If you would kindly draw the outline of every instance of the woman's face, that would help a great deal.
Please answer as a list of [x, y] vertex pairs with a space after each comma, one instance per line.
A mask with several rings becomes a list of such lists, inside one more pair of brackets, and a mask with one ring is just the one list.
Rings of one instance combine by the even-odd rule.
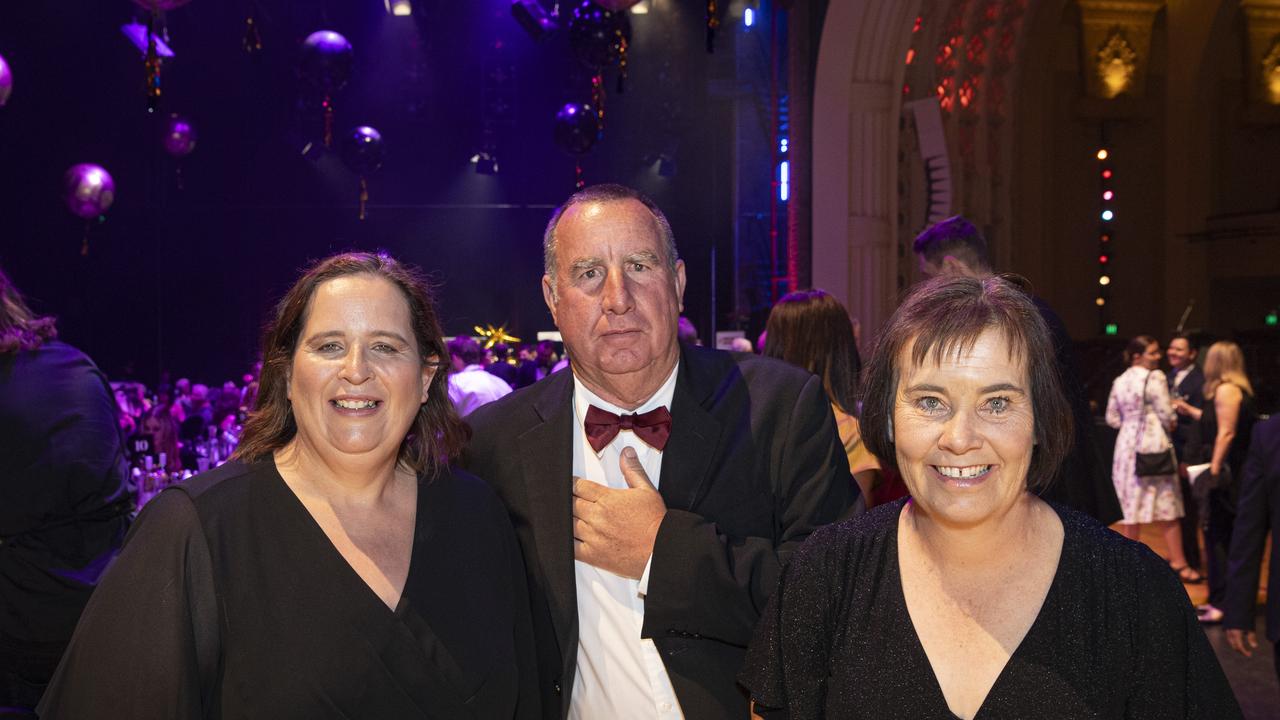
[[1152, 343], [1147, 346], [1144, 352], [1135, 359], [1135, 364], [1143, 368], [1150, 370], [1158, 369], [1160, 360], [1162, 356], [1158, 343]]
[[425, 402], [434, 368], [423, 364], [413, 332], [408, 305], [398, 288], [383, 278], [366, 274], [341, 277], [321, 283], [314, 292], [293, 360], [287, 388], [302, 448], [325, 456], [335, 453], [347, 456], [364, 456], [378, 463], [394, 459], [420, 407]]
[[1010, 348], [1001, 331], [989, 327], [967, 352], [949, 355], [937, 366], [928, 356], [918, 368], [911, 361], [912, 342], [907, 344], [897, 360], [899, 383], [893, 415], [894, 434], [898, 464], [916, 506], [939, 523], [968, 527], [1002, 515], [1018, 501], [1024, 492], [1034, 444], [1034, 421], [1031, 392], [1025, 360], [1010, 357]]

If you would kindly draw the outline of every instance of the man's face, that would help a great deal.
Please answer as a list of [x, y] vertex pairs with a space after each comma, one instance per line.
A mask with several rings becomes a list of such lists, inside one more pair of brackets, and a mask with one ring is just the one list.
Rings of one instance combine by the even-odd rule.
[[556, 276], [554, 283], [549, 275], [543, 278], [544, 297], [573, 361], [575, 375], [583, 379], [591, 389], [613, 402], [632, 399], [624, 389], [648, 389], [648, 395], [657, 390], [678, 361], [677, 326], [685, 283], [684, 263], [678, 260], [673, 271], [668, 265], [666, 251], [651, 212], [637, 200], [624, 200], [576, 204], [564, 212], [556, 229]]
[[1184, 338], [1176, 338], [1170, 341], [1166, 353], [1171, 367], [1175, 370], [1180, 370], [1193, 362], [1197, 353], [1190, 346], [1188, 341]]

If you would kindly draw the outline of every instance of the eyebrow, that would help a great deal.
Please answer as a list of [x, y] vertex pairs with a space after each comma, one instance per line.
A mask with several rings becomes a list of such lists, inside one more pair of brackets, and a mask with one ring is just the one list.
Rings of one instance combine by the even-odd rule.
[[[1010, 383], [996, 383], [979, 389], [979, 394], [985, 394], [993, 392], [1010, 391], [1025, 394], [1025, 390], [1017, 385]], [[916, 384], [906, 388], [904, 392], [910, 393], [917, 392], [925, 392], [946, 393], [945, 389], [939, 386], [928, 384]]]
[[570, 270], [575, 274], [579, 271], [599, 266], [604, 263], [601, 259], [596, 257], [588, 257], [575, 260], [570, 266]]
[[648, 251], [640, 251], [627, 255], [624, 261], [627, 262], [633, 262], [639, 260], [643, 260], [656, 265], [659, 258], [654, 252]]
[[[307, 337], [304, 341], [305, 344], [310, 344], [320, 340], [336, 337], [340, 338], [346, 335], [343, 331], [335, 330], [320, 332]], [[379, 330], [370, 334], [374, 337], [381, 337], [393, 339], [403, 344], [408, 345], [409, 341], [404, 337], [398, 333], [391, 331]]]

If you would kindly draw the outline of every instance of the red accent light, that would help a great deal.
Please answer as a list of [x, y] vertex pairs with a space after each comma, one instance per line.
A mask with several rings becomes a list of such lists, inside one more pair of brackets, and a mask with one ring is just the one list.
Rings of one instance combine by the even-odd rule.
[[1102, 176], [1104, 179], [1108, 179], [1112, 177], [1112, 171], [1109, 169], [1104, 169], [1102, 172]]
[[1099, 257], [1099, 261], [1102, 265], [1107, 263], [1109, 259], [1107, 255], [1100, 255]]
[[1109, 234], [1105, 234], [1100, 237], [1101, 242], [1105, 243], [1109, 242], [1111, 238], [1110, 238]]

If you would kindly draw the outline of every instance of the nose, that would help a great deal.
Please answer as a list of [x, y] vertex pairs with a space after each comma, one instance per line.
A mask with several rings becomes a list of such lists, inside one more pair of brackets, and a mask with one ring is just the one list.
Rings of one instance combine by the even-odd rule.
[[982, 444], [982, 440], [974, 425], [976, 421], [968, 412], [956, 412], [945, 422], [939, 442], [939, 448], [951, 454], [958, 456], [980, 448]]
[[370, 373], [369, 364], [365, 349], [361, 347], [354, 347], [348, 354], [343, 363], [341, 375], [342, 379], [354, 385], [358, 385], [368, 380]]
[[633, 297], [625, 271], [618, 269], [609, 272], [604, 284], [602, 298], [602, 303], [604, 311], [611, 314], [623, 314], [629, 311], [633, 306]]

